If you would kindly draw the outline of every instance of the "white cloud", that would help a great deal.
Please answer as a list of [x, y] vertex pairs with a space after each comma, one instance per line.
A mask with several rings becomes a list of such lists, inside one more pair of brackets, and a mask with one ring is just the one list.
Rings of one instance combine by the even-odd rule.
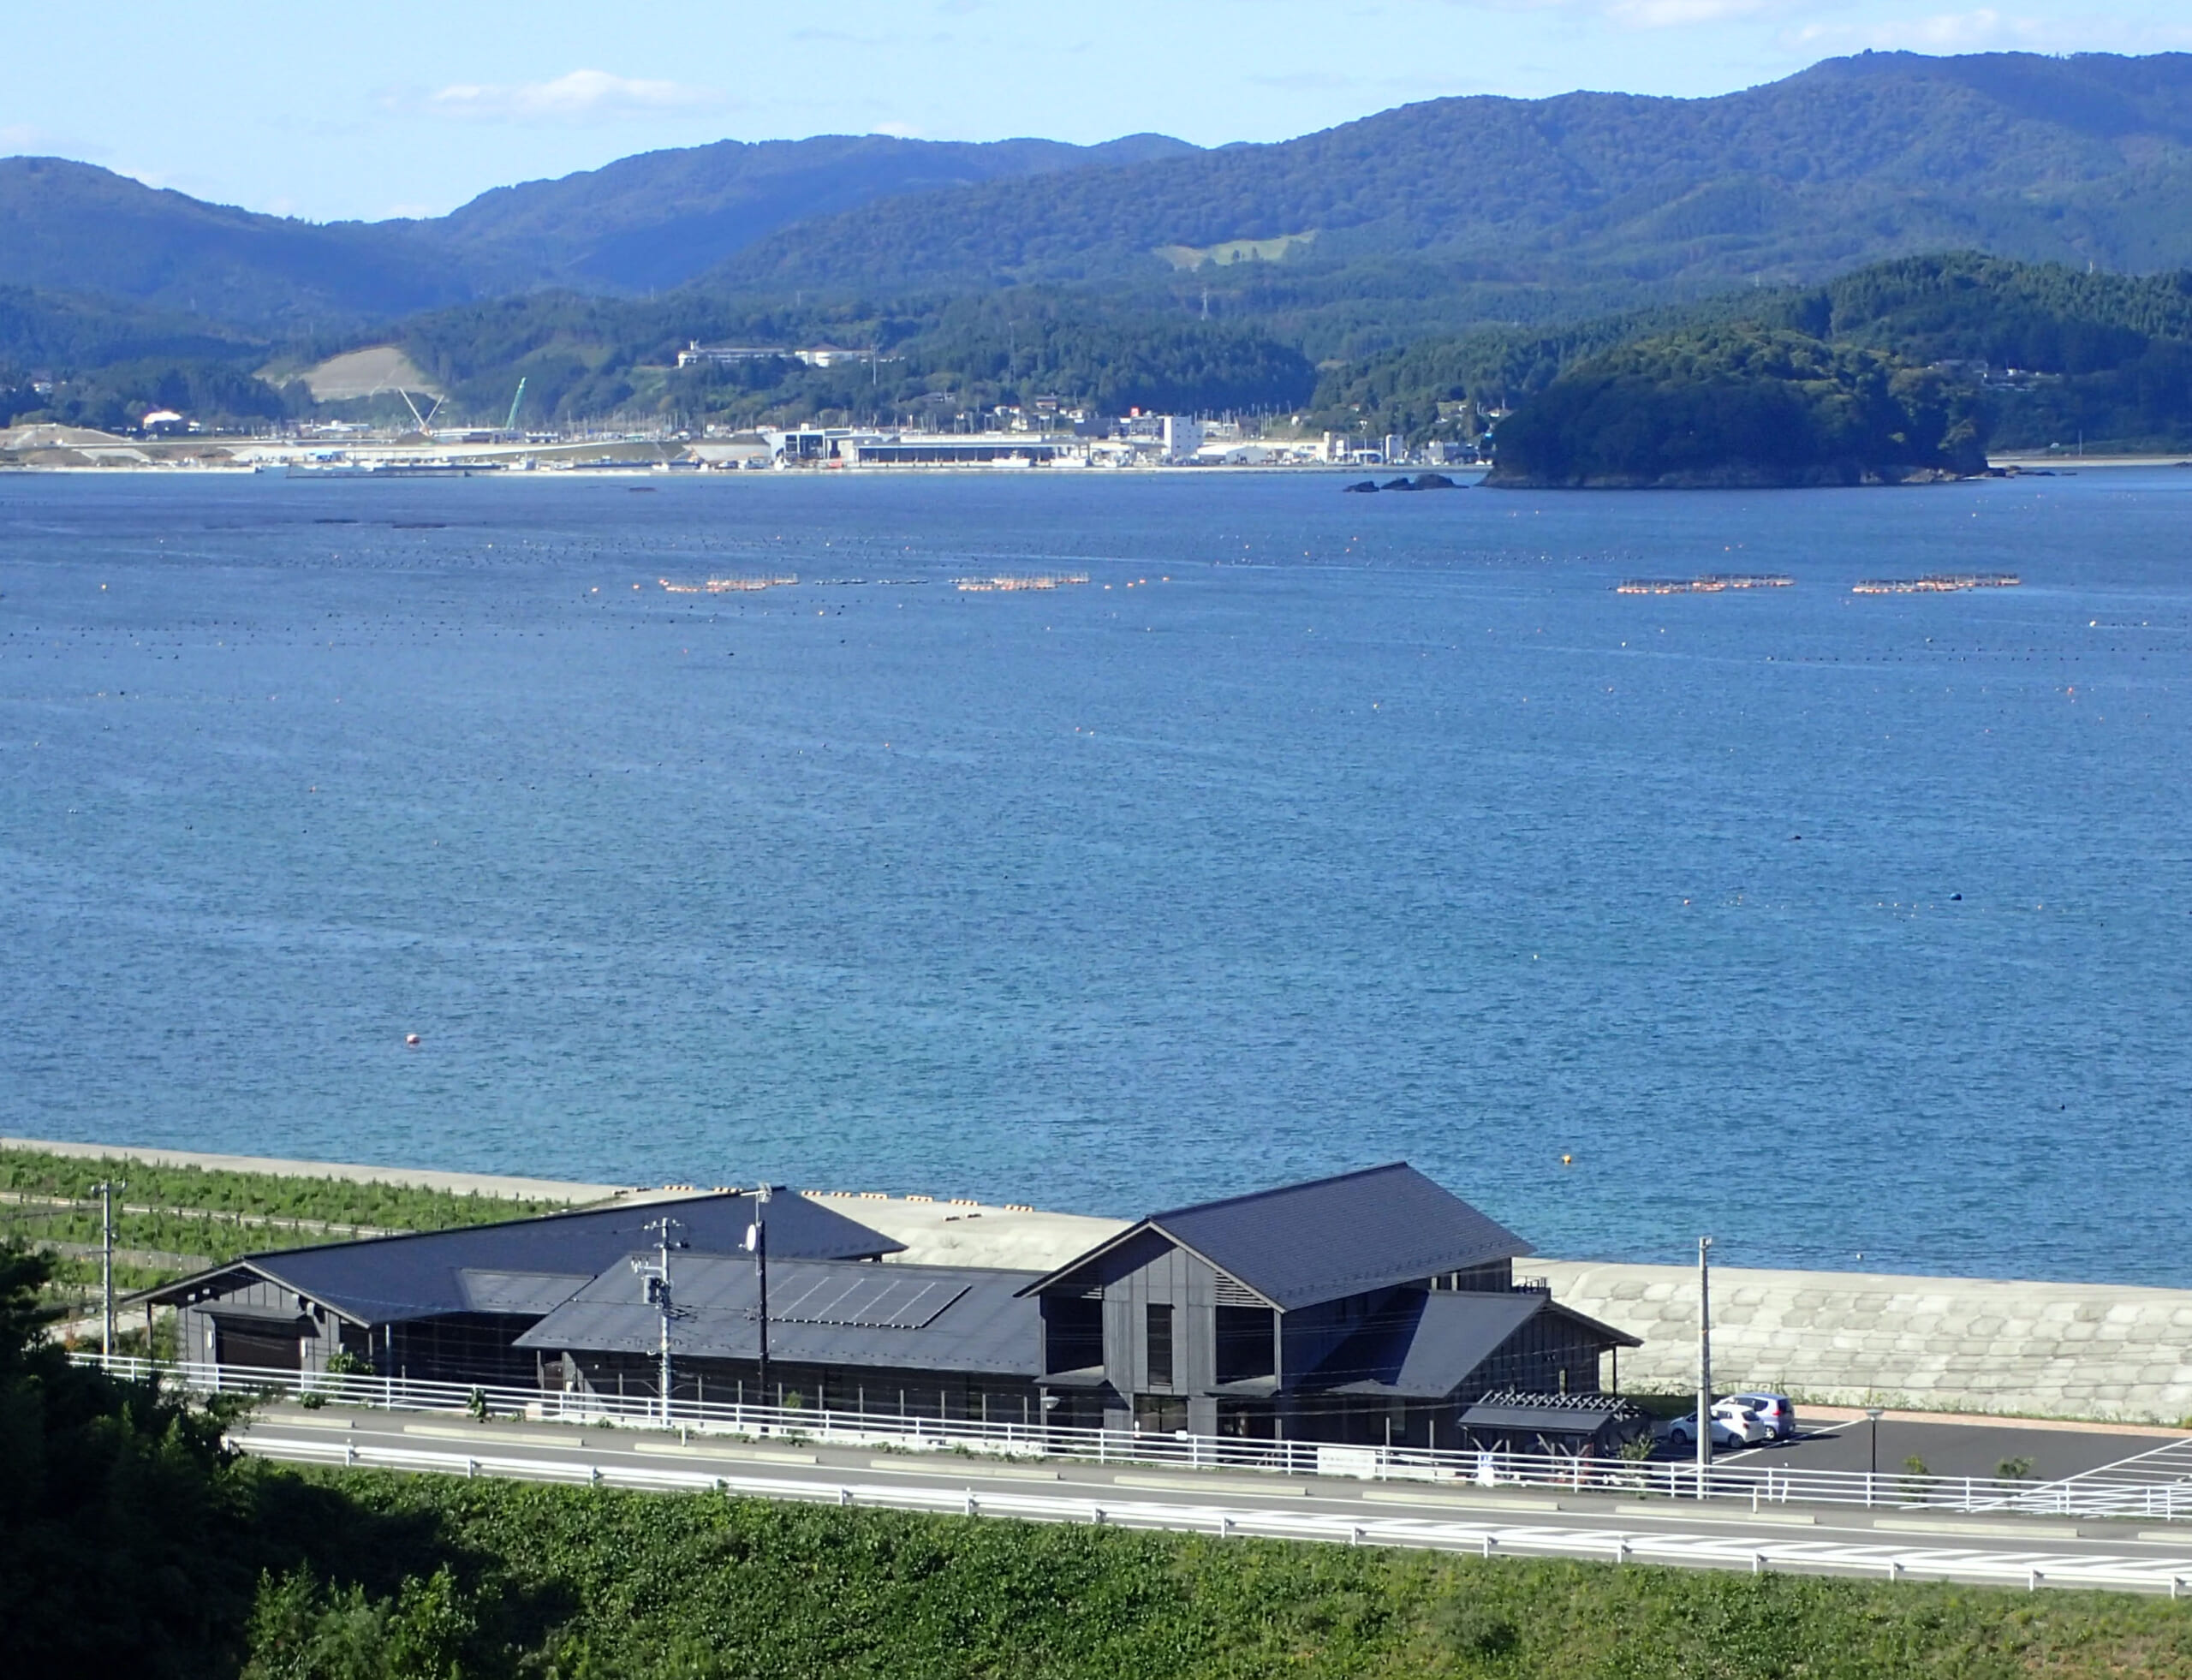
[[718, 90], [668, 80], [628, 78], [594, 69], [580, 69], [548, 80], [514, 84], [452, 84], [428, 94], [390, 101], [433, 114], [462, 119], [549, 123], [599, 122], [722, 104], [724, 97]]
[[1772, 15], [1790, 11], [1799, 0], [1487, 0], [1502, 10], [1527, 12], [1560, 11], [1596, 15], [1626, 28], [1646, 30], [1689, 27]]
[[1861, 24], [1809, 24], [1790, 31], [1790, 41], [1802, 45], [1840, 44], [1951, 52], [1981, 50], [2010, 41], [2022, 44], [2031, 41], [2040, 30], [2035, 19], [2006, 17], [1994, 9], [1983, 8], [1961, 13], [1948, 13]]
[[1986, 51], [2152, 52], [2192, 42], [2192, 29], [2123, 18], [2083, 16], [2070, 18], [2011, 15], [1985, 7], [1967, 10], [1861, 23], [1809, 24], [1788, 30], [1783, 39], [1790, 48], [1842, 51], [1866, 48], [1951, 54]]
[[1784, 0], [1611, 0], [1599, 8], [1613, 21], [1635, 28], [1681, 27], [1748, 18], [1785, 9]]
[[919, 139], [923, 137], [920, 129], [914, 124], [902, 121], [887, 121], [873, 125], [873, 132], [878, 134], [901, 139]]

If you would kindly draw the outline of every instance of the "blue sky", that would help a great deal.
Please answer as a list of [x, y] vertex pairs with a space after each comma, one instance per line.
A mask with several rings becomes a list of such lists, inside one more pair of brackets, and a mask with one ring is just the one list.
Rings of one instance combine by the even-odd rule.
[[633, 152], [706, 142], [868, 131], [972, 140], [1029, 134], [1084, 142], [1154, 128], [1203, 144], [1284, 139], [1406, 102], [1450, 94], [1540, 95], [1583, 87], [1676, 96], [1709, 95], [1778, 78], [1822, 57], [1873, 46], [1933, 51], [2192, 51], [2192, 9], [2181, 0], [2055, 0], [2050, 4], [1931, 8], [1858, 0], [917, 0], [621, 7], [540, 0], [497, 6], [395, 0], [349, 7], [183, 4], [152, 0], [123, 9], [0, 0], [7, 73], [0, 83], [0, 151], [77, 157], [204, 198], [314, 219], [442, 212], [491, 186], [596, 166]]

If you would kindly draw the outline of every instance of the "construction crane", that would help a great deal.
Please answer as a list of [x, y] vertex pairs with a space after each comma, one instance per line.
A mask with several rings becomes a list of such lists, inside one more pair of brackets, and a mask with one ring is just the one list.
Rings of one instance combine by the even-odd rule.
[[445, 400], [445, 396], [437, 396], [432, 408], [422, 416], [409, 392], [402, 387], [396, 387], [397, 393], [410, 411], [420, 433], [428, 433], [432, 420]]
[[503, 429], [506, 434], [515, 432], [527, 381], [526, 378], [521, 376], [515, 392]]

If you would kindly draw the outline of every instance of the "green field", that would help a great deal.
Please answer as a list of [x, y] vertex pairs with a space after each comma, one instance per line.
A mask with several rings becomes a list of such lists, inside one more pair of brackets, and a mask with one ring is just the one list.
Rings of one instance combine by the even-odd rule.
[[[365, 1232], [433, 1230], [513, 1218], [553, 1210], [561, 1204], [339, 1179], [165, 1166], [126, 1158], [80, 1159], [20, 1148], [0, 1148], [0, 1238], [73, 1248], [96, 1247], [102, 1238], [96, 1186], [104, 1180], [127, 1185], [116, 1197], [116, 1284], [122, 1290], [145, 1288], [244, 1254], [348, 1240]], [[94, 1256], [57, 1252], [47, 1298], [57, 1304], [81, 1304], [98, 1284], [100, 1263]]]

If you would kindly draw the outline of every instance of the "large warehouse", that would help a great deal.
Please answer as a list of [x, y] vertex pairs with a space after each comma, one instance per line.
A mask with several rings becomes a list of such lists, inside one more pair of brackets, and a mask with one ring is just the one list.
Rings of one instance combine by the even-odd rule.
[[1584, 1407], [1564, 1424], [1557, 1404], [1517, 1412], [1512, 1397], [1598, 1395], [1607, 1357], [1635, 1338], [1564, 1308], [1512, 1272], [1528, 1243], [1403, 1163], [1150, 1215], [1046, 1272], [895, 1261], [903, 1245], [807, 1197], [773, 1192], [765, 1206], [767, 1379], [761, 1375], [763, 1270], [744, 1246], [757, 1198], [738, 1191], [250, 1256], [137, 1297], [177, 1308], [184, 1356], [235, 1367], [323, 1371], [337, 1351], [387, 1377], [655, 1397], [663, 1317], [639, 1268], [656, 1248], [650, 1222], [673, 1219], [671, 1345], [676, 1399], [789, 1404], [859, 1413], [1212, 1435], [1439, 1446], [1591, 1438], [1607, 1414]]

